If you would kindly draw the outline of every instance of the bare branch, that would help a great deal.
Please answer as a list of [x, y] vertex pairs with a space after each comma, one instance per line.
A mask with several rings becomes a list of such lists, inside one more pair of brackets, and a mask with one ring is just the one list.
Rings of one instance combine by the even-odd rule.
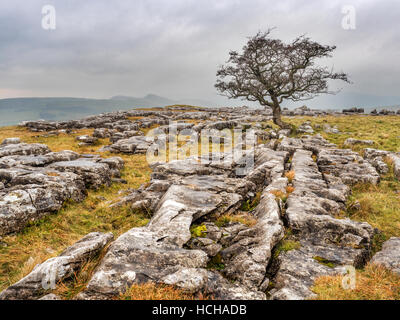
[[229, 58], [225, 65], [219, 67], [215, 86], [220, 93], [230, 98], [239, 98], [251, 101], [258, 101], [263, 107], [272, 107], [274, 116], [280, 117], [280, 104], [285, 100], [299, 101], [310, 99], [320, 94], [336, 94], [328, 89], [328, 80], [340, 80], [350, 83], [346, 73], [336, 73], [328, 68], [314, 65], [317, 58], [329, 58], [336, 47], [332, 46], [325, 46], [313, 41], [305, 35], [301, 35], [288, 44], [284, 43], [280, 40], [270, 38], [271, 29], [265, 32], [259, 32], [253, 37], [249, 38], [241, 53], [234, 51], [229, 52]]

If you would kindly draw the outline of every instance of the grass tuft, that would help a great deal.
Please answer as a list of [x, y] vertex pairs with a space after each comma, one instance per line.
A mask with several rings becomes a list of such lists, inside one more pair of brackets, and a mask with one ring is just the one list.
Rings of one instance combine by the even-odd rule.
[[370, 264], [365, 267], [365, 270], [357, 270], [356, 277], [355, 289], [343, 289], [342, 284], [343, 276], [326, 276], [316, 279], [312, 291], [317, 294], [316, 300], [400, 300], [400, 276], [380, 266]]
[[160, 284], [156, 284], [152, 282], [148, 282], [143, 284], [135, 284], [128, 288], [125, 293], [120, 294], [120, 296], [116, 297], [115, 300], [202, 300], [206, 298], [202, 295], [196, 296], [179, 289], [172, 286], [164, 285]]
[[215, 224], [220, 228], [225, 226], [229, 224], [230, 223], [240, 223], [250, 227], [254, 226], [257, 222], [257, 219], [252, 215], [248, 212], [238, 212], [240, 213], [232, 214], [225, 214], [221, 216], [216, 220]]

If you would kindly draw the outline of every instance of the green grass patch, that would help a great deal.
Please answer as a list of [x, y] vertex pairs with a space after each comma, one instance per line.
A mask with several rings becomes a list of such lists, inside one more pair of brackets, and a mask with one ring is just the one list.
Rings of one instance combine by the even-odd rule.
[[301, 245], [299, 241], [290, 240], [286, 239], [281, 240], [274, 250], [274, 258], [276, 258], [283, 252], [287, 252], [292, 250], [296, 250], [300, 249]]

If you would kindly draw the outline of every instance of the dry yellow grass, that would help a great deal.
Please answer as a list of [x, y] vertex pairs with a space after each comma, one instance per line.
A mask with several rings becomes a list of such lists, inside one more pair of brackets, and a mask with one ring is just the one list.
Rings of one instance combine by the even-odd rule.
[[[284, 121], [297, 126], [306, 121], [311, 121], [313, 126], [318, 125], [322, 127], [315, 130], [325, 138], [331, 142], [335, 143], [340, 147], [344, 147], [344, 141], [348, 138], [354, 138], [364, 140], [372, 140], [376, 143], [372, 147], [374, 148], [398, 152], [400, 151], [400, 116], [365, 116], [356, 115], [352, 116], [335, 116], [313, 117], [306, 116], [302, 117], [284, 117]], [[330, 124], [332, 127], [336, 125], [341, 132], [341, 134], [334, 134], [323, 132], [323, 124]], [[351, 148], [355, 151], [360, 151], [366, 146], [356, 145]]]
[[331, 277], [327, 276], [318, 278], [315, 282], [314, 287], [311, 289], [318, 295], [316, 300], [400, 300], [400, 275], [397, 275], [381, 266], [373, 265], [367, 265], [364, 270], [358, 270], [356, 273], [356, 278], [355, 289], [344, 289], [342, 286], [342, 282], [343, 276], [335, 276]]
[[104, 248], [98, 256], [93, 258], [85, 263], [83, 265], [81, 269], [74, 273], [73, 277], [64, 281], [60, 281], [57, 285], [56, 289], [51, 292], [57, 295], [63, 299], [68, 300], [74, 297], [79, 293], [83, 291], [86, 287], [93, 274], [96, 267], [100, 261], [104, 256], [106, 252], [107, 248]]
[[286, 193], [289, 194], [293, 192], [294, 192], [295, 188], [292, 186], [287, 186], [286, 189]]
[[231, 222], [233, 223], [237, 222], [246, 225], [250, 227], [254, 226], [257, 222], [256, 218], [248, 212], [239, 212], [235, 214], [225, 214], [221, 216], [217, 219], [215, 223], [216, 225], [221, 227], [226, 225]]
[[[383, 232], [383, 240], [393, 237], [400, 237], [400, 181], [394, 177], [393, 168], [389, 163], [389, 173], [383, 176], [379, 184], [378, 185], [366, 184], [361, 184], [357, 185], [352, 188], [352, 195], [349, 200], [347, 206], [347, 211], [342, 213], [342, 215], [347, 216], [354, 220], [361, 221], [366, 221]], [[360, 208], [355, 208], [354, 204], [358, 202], [360, 204]]]
[[201, 294], [196, 296], [174, 287], [160, 284], [155, 284], [151, 282], [141, 284], [136, 284], [130, 287], [126, 292], [115, 298], [115, 299], [120, 300], [204, 300], [209, 298]]
[[285, 177], [287, 178], [289, 183], [293, 183], [292, 182], [295, 176], [295, 172], [292, 170], [290, 171], [289, 171], [285, 173]]

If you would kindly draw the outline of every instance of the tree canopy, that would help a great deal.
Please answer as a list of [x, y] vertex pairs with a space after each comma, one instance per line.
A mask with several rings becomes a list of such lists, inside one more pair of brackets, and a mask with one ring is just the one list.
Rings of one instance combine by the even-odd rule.
[[315, 65], [316, 58], [329, 58], [337, 46], [322, 45], [303, 35], [298, 37], [290, 43], [287, 44], [278, 39], [270, 38], [271, 29], [266, 32], [258, 32], [255, 36], [250, 38], [243, 48], [243, 52], [231, 51], [226, 65], [220, 66], [217, 72], [217, 81], [215, 85], [218, 91], [229, 98], [241, 98], [250, 101], [257, 101], [263, 106], [272, 108], [274, 122], [284, 128], [285, 124], [281, 121], [281, 114], [280, 105], [285, 99], [293, 101], [307, 100], [323, 93], [334, 94], [328, 88], [328, 80], [339, 80], [350, 82], [346, 73], [337, 73], [326, 67]]

